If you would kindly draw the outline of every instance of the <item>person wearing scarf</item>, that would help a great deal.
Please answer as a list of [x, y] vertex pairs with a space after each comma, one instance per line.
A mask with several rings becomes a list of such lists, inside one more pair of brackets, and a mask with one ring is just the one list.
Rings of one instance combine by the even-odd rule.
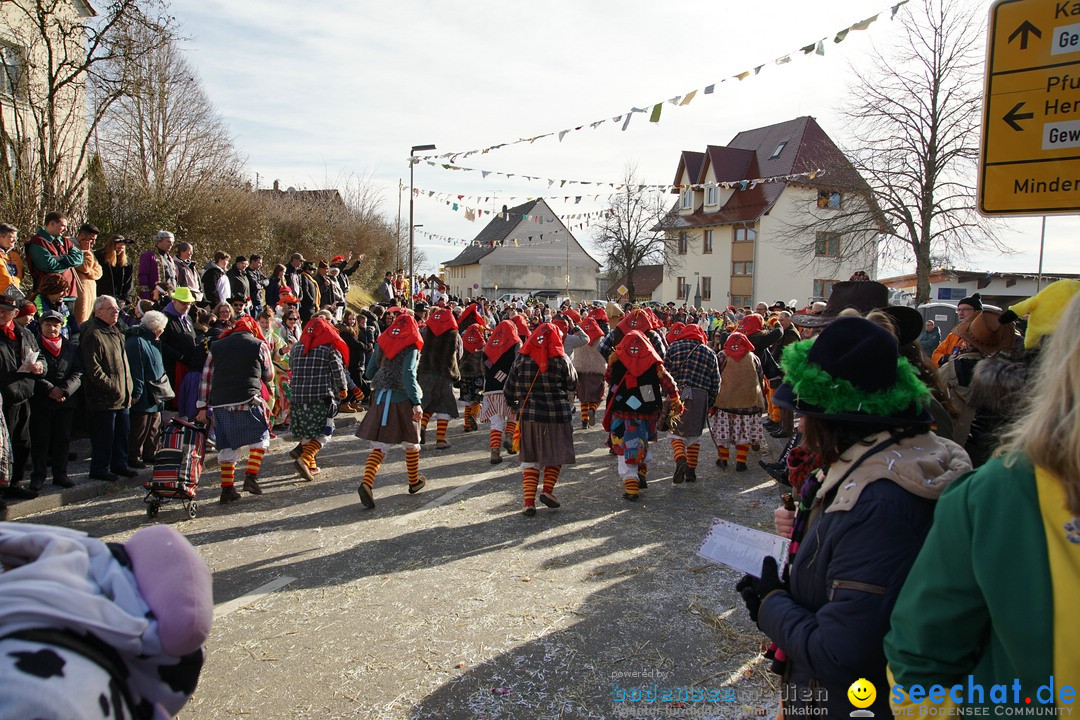
[[754, 352], [755, 347], [742, 332], [735, 331], [728, 336], [719, 359], [720, 377], [720, 387], [709, 422], [710, 433], [718, 451], [717, 466], [727, 469], [730, 458], [729, 442], [733, 443], [736, 450], [735, 471], [742, 472], [747, 470], [746, 462], [751, 445], [759, 445], [763, 438], [761, 413], [765, 406], [761, 388], [763, 376], [761, 361]]
[[289, 364], [291, 379], [290, 431], [299, 444], [299, 454], [294, 459], [294, 466], [303, 481], [311, 482], [318, 471], [316, 455], [328, 441], [333, 432], [333, 418], [337, 413], [340, 401], [348, 397], [350, 382], [346, 370], [349, 360], [348, 348], [335, 327], [323, 315], [317, 315], [305, 325], [298, 343], [291, 348]]
[[38, 340], [45, 371], [35, 382], [34, 393], [30, 400], [30, 446], [32, 467], [29, 486], [32, 491], [40, 491], [44, 485], [51, 462], [54, 485], [65, 488], [75, 486], [67, 474], [71, 430], [79, 396], [75, 394], [81, 385], [82, 371], [77, 344], [61, 335], [63, 318], [59, 313], [49, 312], [40, 319]]
[[414, 316], [407, 311], [396, 314], [392, 323], [378, 337], [376, 346], [365, 371], [365, 377], [372, 382], [371, 404], [356, 432], [357, 437], [371, 441], [372, 449], [366, 460], [362, 481], [357, 490], [361, 502], [368, 510], [375, 507], [373, 488], [376, 475], [390, 447], [403, 443], [405, 450], [409, 494], [416, 494], [427, 484], [426, 478], [419, 473], [420, 439], [419, 423], [422, 417], [423, 394], [417, 378], [417, 367], [424, 342]]
[[657, 320], [656, 316], [651, 312], [641, 308], [635, 308], [629, 314], [625, 315], [603, 340], [598, 348], [603, 356], [609, 357], [625, 336], [630, 332], [635, 330], [643, 334], [653, 346], [658, 357], [663, 361], [666, 346], [661, 335], [655, 331]]
[[610, 328], [609, 327], [608, 316], [603, 307], [596, 307], [587, 314], [587, 317], [595, 320], [604, 336], [609, 332]]
[[464, 432], [473, 432], [479, 430], [478, 420], [480, 415], [484, 384], [484, 356], [482, 352], [486, 342], [486, 337], [483, 323], [473, 322], [462, 332], [461, 339], [464, 352], [460, 364], [460, 384], [459, 397], [465, 404]]
[[255, 320], [248, 315], [243, 315], [210, 346], [200, 382], [196, 421], [206, 424], [208, 408], [213, 411], [213, 422], [221, 475], [221, 494], [219, 502], [223, 504], [238, 500], [240, 496], [234, 486], [236, 462], [245, 447], [248, 451], [243, 490], [255, 495], [263, 494], [257, 480], [263, 457], [269, 446], [270, 416], [262, 391], [263, 384], [270, 385], [274, 382], [274, 367], [270, 351]]
[[[640, 490], [647, 487], [647, 465], [651, 457], [651, 444], [657, 438], [657, 424], [665, 396], [670, 399], [673, 416], [678, 416], [682, 410], [678, 387], [652, 343], [640, 329], [630, 329], [621, 340], [610, 360], [605, 379], [609, 388], [608, 407], [604, 419], [604, 429], [610, 433], [608, 443], [618, 458], [618, 472], [624, 486], [624, 499], [637, 502]], [[649, 323], [641, 313], [640, 320]]]
[[[787, 687], [781, 713], [786, 717], [810, 716], [847, 717], [851, 709], [848, 692], [853, 678], [863, 678], [881, 691], [866, 709], [877, 717], [891, 717], [890, 704], [896, 689], [886, 675], [886, 632], [910, 633], [913, 620], [951, 604], [957, 615], [928, 630], [926, 648], [953, 642], [939, 673], [923, 659], [913, 659], [902, 683], [928, 681], [948, 686], [968, 676], [980, 655], [996, 642], [986, 617], [975, 611], [979, 595], [964, 583], [971, 577], [995, 577], [991, 584], [1000, 588], [1004, 547], [1016, 544], [1016, 527], [1041, 525], [1038, 519], [1016, 523], [1015, 504], [986, 510], [986, 517], [944, 518], [937, 499], [952, 481], [971, 470], [970, 461], [961, 447], [930, 432], [930, 393], [913, 366], [899, 354], [896, 337], [888, 330], [862, 317], [841, 317], [830, 323], [815, 340], [789, 344], [782, 358], [784, 382], [776, 391], [776, 403], [800, 413], [805, 433], [790, 476], [797, 491], [797, 506], [787, 560], [767, 556], [756, 576], [747, 575], [736, 585], [754, 622], [775, 643], [769, 654]], [[928, 533], [940, 530], [948, 538], [931, 554], [948, 571], [933, 580], [902, 623], [892, 610], [914, 579], [908, 575]], [[1022, 629], [1007, 636], [1031, 638], [1031, 618], [1049, 616], [1049, 608], [1032, 603], [1033, 595], [1024, 578], [1012, 577], [1001, 597], [1016, 598], [1017, 611], [1005, 606], [1002, 617], [1020, 617]], [[998, 488], [984, 486], [984, 478], [969, 476], [968, 488], [983, 488], [977, 497], [954, 494], [962, 514], [1000, 493]], [[975, 682], [992, 683], [1017, 671], [992, 662]], [[988, 552], [987, 574], [964, 566], [974, 550]], [[975, 545], [959, 540], [969, 528], [986, 528], [985, 542]], [[1009, 518], [1011, 531], [1002, 531], [1002, 518]], [[1015, 576], [1020, 564], [1008, 566]], [[965, 623], [970, 632], [956, 632]]]
[[516, 417], [507, 404], [504, 394], [504, 388], [508, 375], [522, 345], [517, 326], [510, 320], [505, 320], [497, 324], [483, 349], [485, 374], [484, 392], [479, 422], [490, 422], [489, 446], [491, 454], [490, 463], [495, 464], [502, 462], [501, 451], [506, 440], [505, 448], [510, 455], [514, 452], [510, 442], [516, 429]]
[[665, 360], [665, 365], [676, 381], [685, 410], [677, 419], [671, 422], [669, 438], [676, 466], [672, 483], [695, 482], [698, 462], [701, 436], [706, 426], [708, 412], [719, 390], [720, 378], [717, 356], [707, 345], [707, 338], [702, 328], [696, 324], [686, 324], [676, 330], [679, 323], [675, 323], [669, 336], [670, 343]]
[[428, 422], [433, 415], [437, 421], [435, 450], [445, 450], [452, 446], [446, 439], [449, 420], [458, 417], [457, 400], [454, 396], [453, 385], [461, 379], [459, 363], [464, 352], [456, 318], [451, 310], [437, 307], [430, 315], [422, 332], [424, 349], [421, 353], [417, 374], [423, 395], [423, 413], [421, 423], [420, 443], [425, 445]]
[[576, 373], [564, 350], [561, 332], [553, 323], [542, 323], [527, 339], [510, 371], [505, 387], [506, 404], [518, 413], [521, 437], [520, 456], [523, 479], [524, 514], [530, 517], [536, 514], [537, 489], [543, 467], [543, 484], [539, 499], [548, 508], [559, 508], [560, 503], [553, 494], [562, 466], [576, 462], [571, 424], [574, 409], [569, 395], [576, 387]]
[[605, 335], [594, 317], [589, 316], [580, 326], [581, 331], [588, 337], [588, 343], [573, 350], [572, 356], [577, 378], [576, 394], [580, 405], [582, 429], [586, 429], [595, 424], [595, 414], [604, 395], [604, 375], [607, 368], [606, 358], [596, 349]]

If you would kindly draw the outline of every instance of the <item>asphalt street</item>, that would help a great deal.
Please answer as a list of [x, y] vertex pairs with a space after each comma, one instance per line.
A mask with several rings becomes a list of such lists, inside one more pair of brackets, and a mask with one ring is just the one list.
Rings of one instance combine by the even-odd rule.
[[423, 447], [420, 466], [429, 483], [418, 495], [407, 494], [403, 451], [392, 451], [376, 479], [374, 510], [362, 508], [356, 490], [368, 446], [343, 427], [319, 456], [322, 471], [313, 483], [299, 483], [287, 453], [287, 438], [275, 443], [262, 468], [264, 494], [219, 506], [216, 466], [203, 475], [198, 516], [190, 520], [178, 503], [164, 505], [155, 520], [148, 520], [141, 490], [130, 486], [101, 497], [24, 517], [26, 521], [68, 526], [111, 541], [122, 541], [147, 522], [171, 523], [195, 545], [214, 573], [215, 622], [199, 687], [180, 718], [478, 718], [745, 717], [774, 713], [778, 682], [759, 655], [764, 636], [751, 624], [733, 587], [739, 574], [695, 555], [712, 518], [719, 517], [769, 531], [780, 488], [757, 467], [754, 453], [747, 472], [720, 471], [711, 442], [705, 439], [698, 483], [673, 485], [670, 447], [662, 440], [640, 503], [626, 502], [600, 427], [575, 431], [578, 464], [565, 467], [556, 490], [561, 509], [540, 508], [533, 519], [521, 515], [521, 477], [517, 463], [489, 464], [486, 430], [464, 435], [459, 420], [451, 425], [449, 451]]

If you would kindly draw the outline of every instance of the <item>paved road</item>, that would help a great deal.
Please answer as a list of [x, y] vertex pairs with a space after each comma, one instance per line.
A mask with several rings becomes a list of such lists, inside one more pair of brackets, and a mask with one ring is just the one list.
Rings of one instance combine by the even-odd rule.
[[[264, 467], [265, 494], [222, 507], [216, 503], [217, 469], [207, 470], [198, 518], [189, 521], [178, 504], [164, 506], [155, 522], [170, 522], [192, 540], [214, 572], [216, 618], [200, 686], [181, 718], [481, 718], [744, 717], [772, 710], [776, 681], [757, 656], [763, 637], [749, 622], [733, 587], [737, 574], [694, 555], [712, 516], [769, 529], [779, 489], [751, 461], [752, 471], [720, 473], [707, 440], [698, 483], [672, 486], [670, 450], [662, 443], [649, 487], [638, 504], [626, 503], [600, 428], [575, 432], [579, 464], [565, 469], [556, 491], [564, 507], [522, 517], [520, 472], [516, 464], [489, 465], [486, 432], [464, 435], [458, 421], [451, 430], [452, 450], [423, 449], [420, 468], [430, 482], [419, 495], [407, 494], [403, 453], [391, 454], [376, 480], [376, 509], [364, 510], [355, 492], [367, 445], [343, 430], [319, 456], [324, 471], [313, 484], [297, 483], [282, 444], [274, 447]], [[26, 517], [28, 521], [70, 526], [110, 540], [122, 540], [148, 521], [137, 489], [128, 487], [108, 496]], [[656, 687], [657, 699], [621, 700], [623, 692]], [[733, 700], [695, 703], [694, 689]], [[675, 698], [661, 701], [666, 688]]]

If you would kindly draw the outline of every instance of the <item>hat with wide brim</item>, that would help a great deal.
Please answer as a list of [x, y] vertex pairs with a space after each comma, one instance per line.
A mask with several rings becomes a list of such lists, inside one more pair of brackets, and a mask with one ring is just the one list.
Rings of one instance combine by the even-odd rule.
[[194, 303], [196, 299], [190, 288], [183, 286], [179, 286], [170, 295], [171, 299], [186, 303]]
[[837, 318], [842, 310], [852, 308], [864, 315], [874, 309], [884, 308], [889, 305], [888, 287], [876, 281], [844, 281], [833, 284], [825, 309], [819, 314], [794, 315], [792, 321], [796, 326], [815, 328], [827, 325]]
[[816, 339], [797, 342], [786, 347], [781, 362], [785, 379], [772, 398], [775, 404], [805, 415], [831, 421], [901, 427], [930, 424], [930, 391], [920, 378], [916, 369], [898, 353], [898, 341], [887, 329], [863, 318], [842, 316], [828, 325]]
[[4, 292], [0, 294], [0, 308], [10, 310], [16, 310], [22, 307], [25, 300], [25, 295], [14, 283], [7, 287]]
[[878, 309], [882, 312], [890, 316], [896, 326], [901, 346], [908, 345], [916, 341], [921, 335], [925, 323], [921, 314], [916, 308], [905, 306], [889, 306]]
[[953, 330], [959, 337], [984, 355], [992, 355], [998, 352], [1013, 349], [1016, 345], [1017, 337], [1012, 323], [1000, 324], [999, 319], [1002, 313], [998, 311], [981, 310]]

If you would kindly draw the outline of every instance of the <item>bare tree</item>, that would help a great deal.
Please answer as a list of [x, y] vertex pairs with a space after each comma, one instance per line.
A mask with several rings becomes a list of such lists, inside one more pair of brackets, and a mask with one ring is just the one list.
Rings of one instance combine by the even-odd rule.
[[636, 176], [636, 167], [626, 166], [622, 191], [611, 198], [607, 213], [602, 216], [594, 238], [597, 246], [606, 256], [606, 265], [617, 276], [625, 276], [630, 299], [635, 296], [634, 274], [642, 265], [671, 263], [674, 253], [667, 252], [673, 242], [665, 228], [668, 209], [662, 196], [640, 184]]
[[[5, 35], [19, 44], [4, 54], [3, 70], [11, 103], [0, 114], [0, 139], [6, 152], [0, 154], [0, 204], [17, 215], [12, 217], [27, 227], [40, 217], [40, 208], [81, 213], [84, 205], [92, 135], [105, 111], [127, 91], [126, 61], [133, 61], [151, 52], [168, 37], [172, 19], [166, 13], [165, 0], [110, 0], [93, 19], [81, 16], [71, 0], [4, 0], [0, 6], [0, 23]], [[150, 30], [139, 34], [146, 41], [135, 42], [135, 31]], [[89, 102], [86, 85], [96, 88]]]
[[922, 0], [899, 18], [903, 29], [895, 48], [888, 55], [879, 52], [865, 71], [856, 70], [857, 82], [851, 92], [856, 101], [845, 113], [854, 140], [849, 154], [873, 190], [885, 222], [892, 230], [886, 242], [903, 258], [916, 260], [917, 303], [928, 301], [932, 254], [963, 258], [969, 250], [990, 247], [1006, 252], [991, 223], [977, 214], [974, 181], [978, 151], [984, 45], [984, 5], [967, 0]]

